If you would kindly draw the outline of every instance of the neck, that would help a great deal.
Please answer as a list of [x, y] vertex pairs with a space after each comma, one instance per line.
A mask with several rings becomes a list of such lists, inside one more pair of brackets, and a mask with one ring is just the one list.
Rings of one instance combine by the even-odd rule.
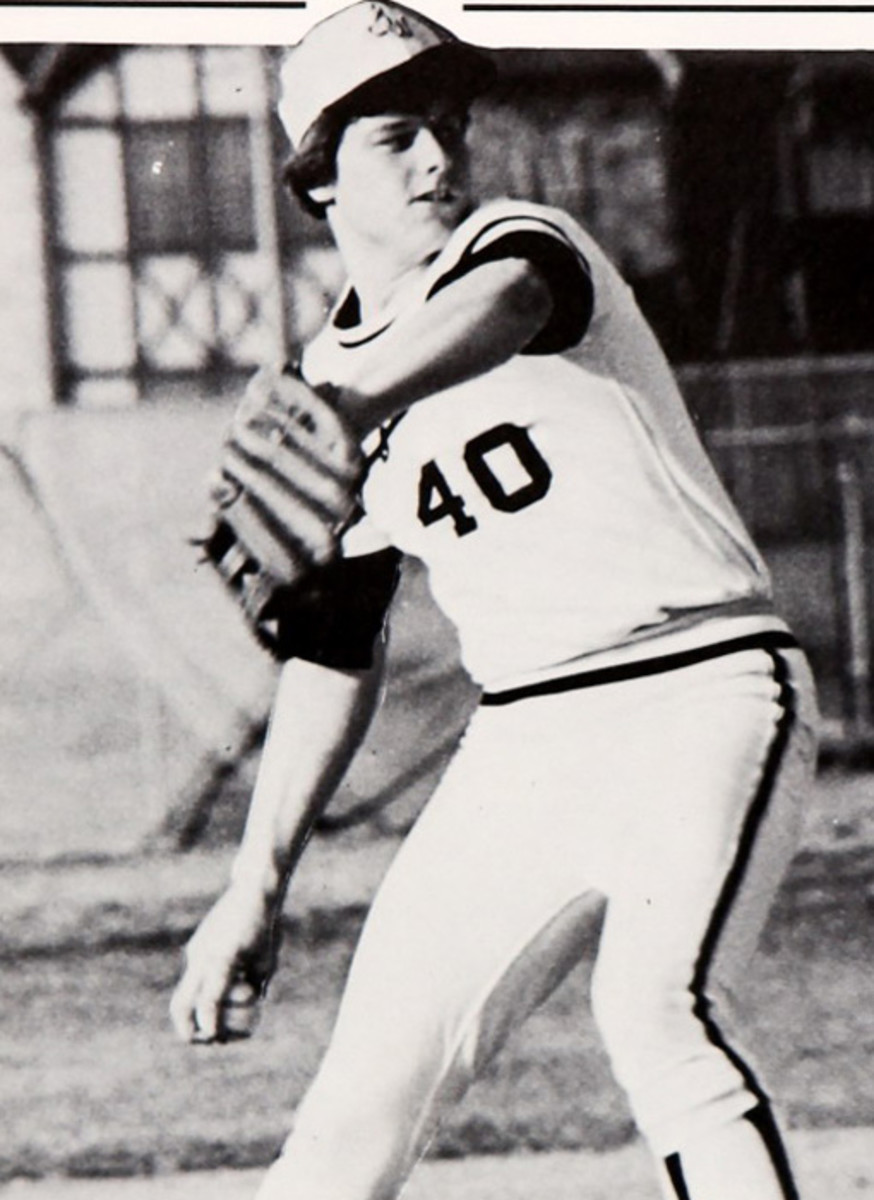
[[342, 222], [335, 220], [329, 209], [329, 224], [349, 280], [359, 299], [362, 320], [368, 320], [389, 307], [403, 289], [413, 283], [427, 268], [439, 251], [439, 247], [424, 255], [421, 260], [409, 260], [394, 255], [384, 245], [374, 246], [357, 237], [343, 226]]

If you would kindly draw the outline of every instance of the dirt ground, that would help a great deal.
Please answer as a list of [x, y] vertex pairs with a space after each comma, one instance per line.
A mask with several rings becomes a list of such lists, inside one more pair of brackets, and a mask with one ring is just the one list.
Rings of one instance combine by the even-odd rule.
[[[578, 1200], [582, 1194], [589, 1200], [657, 1200], [658, 1191], [649, 1159], [639, 1143], [606, 1153], [565, 1152], [424, 1162], [417, 1168], [404, 1194], [406, 1200], [531, 1200]], [[254, 1193], [262, 1172], [227, 1170], [129, 1180], [73, 1180], [51, 1179], [38, 1182], [14, 1181], [3, 1193], [11, 1200], [250, 1200]], [[790, 1143], [804, 1200], [861, 1200], [874, 1195], [874, 1132], [865, 1128], [791, 1133]]]

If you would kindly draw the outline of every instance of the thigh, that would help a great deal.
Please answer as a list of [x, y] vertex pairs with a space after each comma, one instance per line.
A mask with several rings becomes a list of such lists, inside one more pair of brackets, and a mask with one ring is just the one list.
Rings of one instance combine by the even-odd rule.
[[648, 729], [637, 734], [639, 765], [649, 782], [632, 803], [635, 813], [612, 882], [598, 966], [599, 976], [610, 975], [612, 993], [655, 995], [659, 987], [679, 987], [703, 994], [717, 979], [726, 986], [740, 981], [778, 887], [795, 850], [815, 763], [815, 703], [804, 658], [795, 652], [773, 656], [761, 650], [676, 673], [674, 697], [665, 696]]
[[[460, 751], [397, 854], [375, 898], [352, 965], [332, 1045], [339, 1055], [364, 1052], [370, 1057], [396, 1050], [401, 1037], [448, 1062], [466, 1040], [492, 1043], [496, 1036], [483, 1029], [487, 1010], [494, 1028], [509, 1029], [577, 959], [588, 905], [574, 903], [591, 892], [584, 853], [573, 853], [560, 813], [579, 806], [562, 779], [551, 778], [534, 717], [478, 712], [471, 722]], [[486, 1053], [482, 1045], [470, 1057], [481, 1061]]]

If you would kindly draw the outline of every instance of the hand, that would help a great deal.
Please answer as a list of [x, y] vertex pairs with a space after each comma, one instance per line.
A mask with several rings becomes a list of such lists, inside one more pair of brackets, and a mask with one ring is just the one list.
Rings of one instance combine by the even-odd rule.
[[260, 895], [254, 897], [232, 885], [215, 903], [185, 947], [185, 971], [171, 999], [170, 1014], [176, 1031], [182, 1040], [194, 1043], [220, 1043], [252, 1035], [257, 1016], [258, 1003], [275, 968], [278, 943], [278, 926], [272, 905]]

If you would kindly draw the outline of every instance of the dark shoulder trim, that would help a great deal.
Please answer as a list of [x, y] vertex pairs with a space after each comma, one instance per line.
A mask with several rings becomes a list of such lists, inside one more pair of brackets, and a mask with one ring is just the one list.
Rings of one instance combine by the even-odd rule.
[[[543, 229], [514, 227], [517, 221], [504, 218], [486, 226], [456, 264], [436, 281], [429, 293], [429, 298], [482, 264], [509, 258], [521, 258], [531, 263], [544, 279], [552, 296], [553, 310], [547, 324], [522, 352], [529, 354], [554, 354], [570, 349], [582, 340], [590, 323], [594, 307], [594, 291], [588, 262], [567, 238], [559, 227], [538, 217], [530, 224], [542, 225]], [[483, 236], [504, 223], [511, 227], [481, 246]]]

